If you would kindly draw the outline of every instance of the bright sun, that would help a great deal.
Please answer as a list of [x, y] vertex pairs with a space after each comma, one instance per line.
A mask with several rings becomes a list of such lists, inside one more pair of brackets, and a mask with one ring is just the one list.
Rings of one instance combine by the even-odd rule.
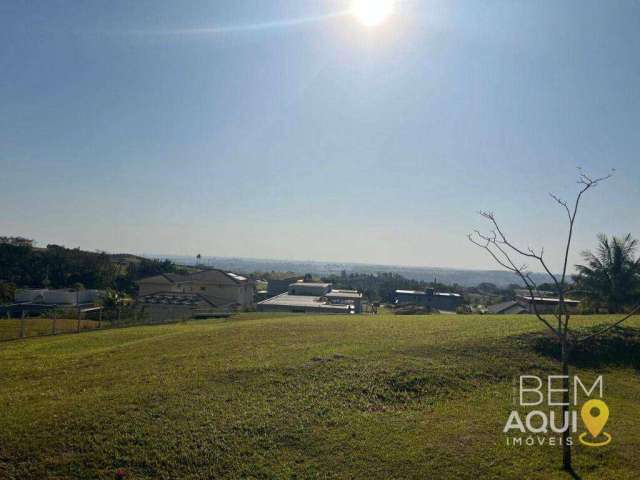
[[376, 26], [382, 23], [393, 13], [395, 0], [355, 0], [351, 11], [353, 14], [363, 25], [371, 27]]

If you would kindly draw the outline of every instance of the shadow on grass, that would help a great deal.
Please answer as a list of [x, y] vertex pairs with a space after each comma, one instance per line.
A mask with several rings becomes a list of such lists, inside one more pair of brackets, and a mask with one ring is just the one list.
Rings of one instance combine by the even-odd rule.
[[[571, 351], [570, 364], [577, 367], [593, 368], [604, 367], [632, 367], [640, 371], [640, 329], [631, 327], [618, 326], [606, 333], [579, 344]], [[533, 350], [542, 355], [560, 361], [560, 346], [558, 340], [550, 334], [542, 333], [532, 333], [517, 337], [530, 346]], [[597, 325], [592, 327], [577, 329], [576, 332], [580, 338], [603, 329], [607, 325]]]

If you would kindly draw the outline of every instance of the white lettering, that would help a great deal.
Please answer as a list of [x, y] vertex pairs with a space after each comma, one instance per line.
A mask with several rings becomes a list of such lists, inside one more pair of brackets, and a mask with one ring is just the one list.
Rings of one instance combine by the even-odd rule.
[[577, 375], [574, 378], [574, 405], [577, 405], [579, 400], [578, 395], [578, 383], [588, 398], [590, 397], [593, 391], [599, 386], [599, 397], [602, 398], [603, 394], [603, 379], [602, 375], [598, 376], [593, 384], [589, 390], [587, 390], [582, 382]]
[[[527, 414], [525, 421], [526, 423], [527, 430], [532, 433], [548, 433], [548, 420], [547, 416], [544, 412], [537, 410], [533, 410]], [[538, 416], [541, 420], [541, 424], [538, 428], [533, 425], [533, 419]]]
[[527, 432], [526, 431], [519, 414], [517, 411], [512, 411], [504, 428], [503, 432], [506, 433], [512, 429], [515, 429], [523, 433]]
[[[527, 375], [520, 376], [520, 406], [533, 406], [540, 405], [544, 399], [544, 395], [541, 393], [542, 381], [539, 376]], [[539, 398], [537, 402], [524, 402], [524, 392], [536, 393]], [[532, 379], [537, 381], [538, 385], [536, 388], [525, 388], [524, 383], [524, 379]]]
[[559, 402], [553, 402], [553, 394], [557, 392], [558, 393], [570, 392], [568, 388], [558, 388], [560, 389], [553, 388], [553, 380], [556, 379], [564, 380], [570, 378], [565, 375], [548, 375], [548, 406], [558, 406], [569, 405], [570, 403], [569, 401], [563, 402], [562, 400]]

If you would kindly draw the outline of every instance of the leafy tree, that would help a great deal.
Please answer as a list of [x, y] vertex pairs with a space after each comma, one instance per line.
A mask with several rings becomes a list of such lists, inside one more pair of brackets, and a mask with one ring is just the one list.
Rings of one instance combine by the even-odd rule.
[[67, 288], [81, 285], [89, 289], [101, 289], [112, 288], [130, 293], [135, 292], [135, 281], [141, 278], [176, 271], [176, 265], [170, 261], [142, 259], [139, 264], [129, 263], [126, 271], [106, 253], [83, 251], [79, 249], [69, 249], [56, 245], [48, 245], [46, 249], [35, 249], [31, 247], [0, 244], [0, 280], [21, 287]]
[[117, 291], [110, 288], [106, 290], [106, 291], [102, 301], [103, 306], [106, 308], [114, 309], [121, 305], [123, 299]]
[[9, 282], [4, 282], [0, 281], [0, 304], [13, 302], [16, 288], [14, 284]]
[[136, 279], [144, 278], [150, 276], [159, 275], [165, 273], [174, 273], [176, 270], [176, 265], [168, 259], [162, 261], [154, 259], [142, 259], [135, 268], [135, 271], [130, 271]]
[[499, 293], [499, 289], [495, 284], [488, 282], [483, 282], [477, 285], [476, 290], [480, 293], [494, 294], [498, 294]]
[[588, 250], [581, 253], [587, 265], [576, 265], [577, 274], [575, 279], [579, 290], [597, 308], [604, 305], [609, 313], [618, 313], [623, 311], [624, 307], [637, 301], [638, 291], [640, 284], [640, 257], [634, 259], [638, 241], [629, 234], [621, 238], [613, 236], [610, 240], [605, 234], [598, 234], [598, 245], [595, 252]]

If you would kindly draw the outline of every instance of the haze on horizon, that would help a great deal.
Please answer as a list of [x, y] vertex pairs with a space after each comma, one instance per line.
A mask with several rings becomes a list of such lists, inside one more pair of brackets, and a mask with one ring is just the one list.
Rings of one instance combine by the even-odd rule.
[[615, 168], [615, 177], [588, 193], [578, 220], [572, 263], [578, 262], [580, 250], [595, 247], [597, 233], [640, 236], [640, 160], [640, 3], [630, 0], [612, 3], [591, 0], [558, 2], [397, 1], [392, 14], [371, 26], [347, 13], [352, 1], [295, 0], [206, 2], [17, 2], [0, 6], [0, 201], [0, 235], [22, 235], [47, 243], [117, 252], [289, 259], [496, 270], [496, 264], [467, 242], [466, 233], [484, 225], [476, 210], [493, 210], [517, 242], [544, 248], [556, 271], [564, 243], [565, 213], [547, 196], [550, 191], [570, 200], [576, 192], [577, 165], [596, 176]]

